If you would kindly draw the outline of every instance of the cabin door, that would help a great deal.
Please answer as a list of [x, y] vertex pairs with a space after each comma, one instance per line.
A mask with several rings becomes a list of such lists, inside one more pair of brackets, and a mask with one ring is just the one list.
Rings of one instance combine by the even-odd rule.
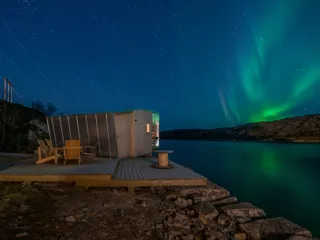
[[132, 147], [133, 140], [132, 139], [132, 123], [133, 113], [121, 113], [115, 115], [115, 125], [117, 142], [118, 156], [119, 159], [124, 158], [131, 157], [132, 155], [133, 148]]

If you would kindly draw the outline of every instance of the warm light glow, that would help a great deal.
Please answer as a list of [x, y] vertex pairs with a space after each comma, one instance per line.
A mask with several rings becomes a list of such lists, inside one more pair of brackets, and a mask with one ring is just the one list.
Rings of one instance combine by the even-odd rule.
[[154, 148], [158, 148], [159, 146], [159, 113], [153, 113], [152, 116], [152, 132], [153, 146]]
[[150, 124], [148, 123], [146, 123], [146, 133], [150, 133]]

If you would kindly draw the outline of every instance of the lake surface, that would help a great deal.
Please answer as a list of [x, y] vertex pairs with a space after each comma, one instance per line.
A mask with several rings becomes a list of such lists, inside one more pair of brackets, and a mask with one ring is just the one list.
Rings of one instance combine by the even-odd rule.
[[176, 152], [169, 155], [170, 159], [178, 163], [191, 168], [195, 171], [205, 176], [213, 182], [227, 189], [242, 202], [250, 202], [258, 207], [264, 209], [268, 216], [275, 217], [281, 216], [298, 224], [309, 229], [315, 236], [320, 236], [320, 144], [292, 144], [248, 142], [221, 142], [199, 141], [184, 141], [162, 140], [160, 143], [160, 149], [169, 149]]

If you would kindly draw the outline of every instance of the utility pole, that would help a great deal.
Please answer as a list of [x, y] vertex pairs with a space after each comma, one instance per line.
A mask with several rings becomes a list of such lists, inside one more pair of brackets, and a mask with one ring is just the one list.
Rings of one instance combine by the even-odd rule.
[[7, 77], [4, 77], [4, 86], [3, 101], [0, 101], [0, 112], [2, 112], [2, 114], [0, 116], [2, 115], [2, 123], [1, 136], [2, 134], [0, 141], [0, 149], [2, 149], [5, 141], [6, 128], [6, 124], [7, 102], [13, 103], [12, 102], [12, 85], [10, 81], [9, 81]]
[[12, 103], [12, 91], [13, 89], [12, 84], [7, 77], [4, 77], [4, 97], [3, 99], [8, 102]]

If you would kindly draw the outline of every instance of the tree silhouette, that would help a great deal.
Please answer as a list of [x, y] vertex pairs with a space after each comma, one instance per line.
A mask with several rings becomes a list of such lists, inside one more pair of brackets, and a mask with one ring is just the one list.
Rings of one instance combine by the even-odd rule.
[[46, 116], [50, 116], [57, 112], [57, 108], [51, 103], [49, 103], [46, 105], [44, 105], [41, 101], [37, 100], [37, 101], [32, 102], [32, 108], [37, 110], [41, 112]]

